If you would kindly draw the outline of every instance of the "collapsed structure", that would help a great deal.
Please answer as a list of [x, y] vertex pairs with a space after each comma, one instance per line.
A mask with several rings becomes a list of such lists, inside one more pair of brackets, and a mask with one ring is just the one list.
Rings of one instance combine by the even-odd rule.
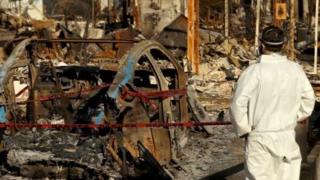
[[[252, 7], [245, 2], [231, 1], [235, 4], [231, 9], [230, 17], [234, 23], [229, 27], [236, 33], [226, 37], [221, 32], [223, 25], [221, 11], [200, 11], [206, 18], [201, 20], [202, 28], [200, 32], [201, 44], [200, 51], [201, 61], [199, 75], [191, 75], [188, 71], [190, 64], [186, 59], [188, 19], [183, 15], [185, 8], [185, 1], [161, 1], [108, 1], [106, 8], [100, 14], [93, 9], [102, 9], [103, 2], [80, 0], [69, 2], [43, 0], [40, 4], [17, 3], [15, 7], [7, 1], [7, 8], [0, 9], [0, 60], [2, 64], [0, 75], [1, 90], [0, 103], [0, 123], [13, 123], [10, 127], [1, 131], [2, 139], [2, 150], [0, 155], [3, 159], [0, 170], [2, 176], [8, 175], [35, 178], [105, 179], [109, 178], [120, 179], [124, 177], [137, 178], [172, 179], [172, 169], [188, 172], [190, 164], [186, 169], [180, 167], [179, 160], [183, 161], [184, 147], [188, 142], [188, 131], [185, 127], [169, 128], [168, 123], [188, 122], [192, 120], [205, 122], [215, 120], [228, 123], [228, 108], [236, 80], [248, 65], [257, 61], [253, 43], [253, 16]], [[150, 123], [165, 125], [160, 127], [128, 127], [124, 125]], [[302, 52], [311, 44], [307, 37], [299, 44]], [[208, 134], [215, 134], [215, 128], [211, 126], [199, 127]], [[31, 128], [21, 128], [14, 124], [29, 124]], [[263, 13], [270, 14], [270, 9], [266, 4], [263, 9]], [[301, 62], [307, 70], [311, 68], [310, 62]], [[221, 134], [232, 134], [230, 129], [226, 128]], [[314, 84], [318, 84], [317, 77], [312, 76]], [[265, 17], [263, 26], [271, 22]], [[301, 25], [298, 34], [306, 29]], [[312, 118], [316, 120], [319, 117], [315, 113]], [[38, 12], [39, 6], [46, 11]], [[110, 124], [118, 125], [111, 129]], [[241, 8], [248, 10], [244, 14]], [[221, 5], [222, 0], [216, 3]]]
[[[157, 42], [149, 40], [141, 40], [132, 28], [124, 28], [110, 33], [104, 39], [85, 39], [61, 25], [51, 20], [41, 20], [25, 19], [16, 16], [7, 11], [1, 13], [3, 28], [2, 35], [12, 32], [11, 28], [21, 30], [21, 34], [13, 32], [11, 36], [2, 36], [2, 55], [5, 60], [1, 72], [1, 122], [7, 122], [35, 124], [96, 124], [155, 123], [179, 122], [188, 120], [186, 93], [170, 95], [152, 94], [152, 92], [169, 92], [173, 90], [186, 91], [186, 76], [180, 64], [167, 49]], [[82, 128], [73, 128], [61, 132], [51, 129], [34, 131], [30, 130], [22, 130], [17, 127], [10, 128], [3, 136], [3, 151], [7, 160], [1, 165], [12, 173], [31, 178], [66, 178], [70, 176], [74, 179], [89, 177], [99, 178], [143, 177], [149, 177], [171, 179], [167, 172], [163, 170], [161, 165], [165, 165], [176, 158], [178, 152], [185, 142], [186, 128], [169, 129], [165, 127], [152, 128], [132, 128], [120, 127], [115, 129], [105, 128], [90, 128], [89, 125]], [[56, 140], [55, 133], [62, 133], [65, 139]], [[51, 169], [56, 164], [63, 169]], [[55, 146], [61, 146], [62, 149], [53, 150]], [[155, 174], [149, 172], [160, 172]]]

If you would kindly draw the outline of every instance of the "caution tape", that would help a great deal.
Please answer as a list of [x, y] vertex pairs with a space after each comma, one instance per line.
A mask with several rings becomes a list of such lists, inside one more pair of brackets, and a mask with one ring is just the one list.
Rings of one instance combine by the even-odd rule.
[[172, 97], [182, 96], [187, 94], [187, 89], [179, 89], [169, 90], [154, 92], [136, 92], [130, 91], [127, 89], [126, 88], [122, 94], [123, 99], [127, 98], [126, 97], [126, 96], [139, 97], [143, 103], [148, 104], [154, 109], [157, 109], [157, 105], [154, 103], [150, 101], [150, 99], [157, 98], [166, 99]]
[[[159, 123], [155, 122], [149, 123], [136, 123], [114, 124], [40, 124], [18, 123], [0, 123], [0, 129], [7, 128], [33, 128], [54, 129], [56, 128], [61, 129], [84, 128], [94, 129], [113, 128], [148, 128], [167, 127], [165, 128], [174, 127], [187, 127], [187, 128], [203, 126], [210, 126], [229, 125], [233, 124], [230, 122], [226, 122], [214, 121], [202, 122], [186, 121], [184, 122], [177, 122]], [[138, 97], [145, 103], [150, 103], [151, 105], [155, 105], [149, 101], [153, 98], [159, 98], [164, 99], [178, 96], [182, 96], [187, 94], [187, 89], [177, 89], [161, 91], [151, 92], [137, 92], [131, 91], [124, 87], [121, 97], [126, 98], [127, 96]], [[87, 93], [91, 93], [91, 92], [105, 88], [109, 87], [113, 84], [104, 84], [99, 86], [95, 86], [91, 88], [86, 88], [78, 92], [74, 92], [59, 94], [53, 94], [46, 96], [39, 96], [38, 101], [48, 101], [58, 99], [64, 97], [81, 96]], [[25, 101], [23, 102], [19, 102], [16, 104], [22, 104], [33, 101]], [[297, 124], [306, 124], [306, 121], [301, 121]]]
[[[182, 96], [187, 94], [187, 89], [177, 89], [160, 91], [150, 92], [131, 91], [126, 88], [124, 88], [121, 97], [125, 98], [125, 97], [129, 96], [138, 97], [145, 103], [149, 103], [150, 99], [157, 98], [166, 99], [172, 97]], [[54, 100], [63, 98], [64, 97], [80, 97], [84, 95], [89, 94], [95, 91], [103, 89], [111, 86], [113, 84], [102, 84], [104, 85], [95, 86], [90, 88], [86, 88], [76, 92], [58, 93], [56, 93], [48, 95], [39, 96], [36, 100], [41, 102]], [[17, 104], [25, 104], [29, 102], [34, 102], [31, 100], [27, 100], [29, 101], [17, 102]], [[22, 91], [17, 94], [22, 94]], [[1, 105], [5, 105], [7, 104], [3, 104]]]
[[156, 92], [138, 92], [128, 91], [127, 94], [131, 96], [135, 96], [143, 98], [160, 98], [165, 99], [176, 96], [182, 96], [186, 94], [187, 94], [187, 89], [176, 89], [172, 90], [168, 90]]
[[125, 128], [158, 128], [165, 127], [163, 128], [178, 127], [185, 127], [187, 128], [203, 126], [214, 126], [227, 125], [231, 125], [231, 122], [219, 122], [215, 121], [205, 122], [196, 122], [188, 121], [186, 122], [178, 122], [160, 123], [156, 122], [146, 123], [135, 123], [113, 124], [40, 124], [18, 123], [4, 123], [0, 124], [0, 129], [9, 128], [29, 128], [50, 129], [70, 129], [77, 128], [98, 129], [103, 129], [108, 128], [112, 129]]
[[[108, 129], [130, 128], [177, 128], [181, 127], [190, 128], [204, 126], [221, 126], [232, 125], [232, 123], [228, 121], [229, 122], [213, 121], [199, 122], [191, 121], [187, 121], [185, 122], [176, 122], [160, 123], [156, 122], [146, 123], [131, 123], [115, 124], [117, 123], [109, 124], [47, 124], [43, 124], [21, 123], [15, 123], [11, 122], [5, 123], [0, 123], [0, 129], [11, 128], [28, 128], [49, 129], [73, 129], [77, 128], [82, 129], [80, 128], [93, 129], [103, 129], [110, 128]], [[299, 122], [299, 124], [304, 124], [304, 122]]]

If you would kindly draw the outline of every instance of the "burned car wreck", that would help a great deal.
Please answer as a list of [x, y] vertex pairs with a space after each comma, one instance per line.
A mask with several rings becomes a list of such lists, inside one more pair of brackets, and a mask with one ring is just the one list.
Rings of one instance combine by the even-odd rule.
[[[18, 176], [33, 178], [101, 179], [141, 178], [172, 179], [172, 175], [164, 168], [171, 162], [177, 160], [181, 148], [186, 142], [186, 128], [170, 128], [165, 126], [153, 127], [133, 127], [121, 126], [122, 124], [157, 123], [179, 122], [188, 120], [187, 98], [186, 91], [186, 76], [179, 62], [175, 60], [168, 50], [156, 41], [146, 40], [137, 43], [133, 42], [86, 39], [42, 39], [32, 38], [23, 40], [13, 41], [14, 48], [2, 67], [1, 76], [2, 89], [1, 100], [1, 123], [8, 124], [30, 124], [28, 128], [13, 126], [2, 130], [1, 176]], [[110, 53], [105, 53], [104, 45], [110, 43], [127, 44], [128, 51], [120, 58], [110, 57]], [[85, 45], [93, 49], [91, 54], [86, 54], [82, 60], [71, 59], [83, 52], [77, 52], [77, 47]], [[171, 94], [170, 90], [180, 90], [178, 94]], [[109, 124], [119, 125], [115, 128], [110, 128]], [[60, 125], [54, 128], [50, 125]]]

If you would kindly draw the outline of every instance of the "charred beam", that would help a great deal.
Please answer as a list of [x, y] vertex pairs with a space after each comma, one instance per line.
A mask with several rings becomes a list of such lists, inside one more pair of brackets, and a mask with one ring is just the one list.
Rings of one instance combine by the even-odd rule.
[[44, 43], [49, 42], [53, 42], [74, 43], [127, 43], [129, 44], [139, 42], [138, 40], [121, 40], [103, 39], [35, 39], [31, 41], [33, 42]]

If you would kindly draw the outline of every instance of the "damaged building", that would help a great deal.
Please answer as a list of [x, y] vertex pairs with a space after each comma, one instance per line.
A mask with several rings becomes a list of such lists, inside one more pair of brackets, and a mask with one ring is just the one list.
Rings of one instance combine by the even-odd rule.
[[307, 123], [297, 125], [298, 141], [303, 156], [302, 174], [305, 179], [317, 179], [319, 139], [319, 78], [317, 65], [318, 53], [318, 14], [315, 0], [286, 1], [216, 0], [71, 0], [0, 0], [0, 138], [0, 175], [1, 179], [182, 179], [244, 179], [244, 140], [237, 137], [231, 123], [232, 119], [229, 109], [239, 77], [246, 68], [259, 62], [258, 43], [261, 29], [270, 25], [274, 25], [285, 30], [287, 40], [284, 49], [286, 55], [303, 67], [314, 89], [317, 99], [315, 108]]

